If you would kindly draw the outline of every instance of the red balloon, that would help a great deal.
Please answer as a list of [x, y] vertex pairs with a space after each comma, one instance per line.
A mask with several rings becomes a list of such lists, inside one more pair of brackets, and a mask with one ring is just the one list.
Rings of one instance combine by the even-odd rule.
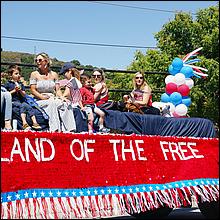
[[183, 96], [188, 96], [190, 91], [189, 87], [185, 84], [181, 84], [183, 85], [178, 86], [177, 91]]
[[168, 94], [172, 94], [173, 92], [177, 92], [177, 85], [175, 83], [169, 82], [171, 83], [167, 83], [166, 86], [166, 93]]

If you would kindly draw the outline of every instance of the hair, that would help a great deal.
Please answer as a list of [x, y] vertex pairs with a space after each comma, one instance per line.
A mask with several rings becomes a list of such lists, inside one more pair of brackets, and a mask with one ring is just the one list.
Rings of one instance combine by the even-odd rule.
[[100, 73], [102, 77], [100, 78], [102, 78], [101, 81], [104, 81], [105, 79], [105, 74], [103, 70], [101, 69], [97, 69], [99, 68], [95, 69], [94, 68], [93, 73], [96, 71]]
[[17, 65], [13, 65], [15, 64], [11, 65], [10, 65], [8, 69], [7, 73], [11, 76], [15, 70], [18, 70], [20, 74], [21, 72], [21, 68]]
[[40, 56], [44, 57], [45, 60], [46, 58], [48, 65], [49, 68], [52, 64], [52, 62], [48, 54], [44, 52], [40, 52], [42, 53], [38, 53], [35, 57], [36, 59], [39, 55]]
[[5, 84], [9, 77], [7, 76], [10, 75], [6, 72], [1, 72], [1, 83], [4, 84]]
[[80, 81], [82, 85], [83, 86], [84, 86], [87, 80], [91, 78], [92, 77], [86, 74], [84, 74], [80, 76]]
[[137, 89], [136, 80], [137, 79], [135, 79], [137, 75], [141, 74], [143, 78], [143, 82], [140, 88], [138, 89], [142, 89], [140, 90], [144, 89], [145, 86], [148, 86], [149, 88], [149, 86], [145, 80], [144, 73], [142, 70], [141, 72], [139, 72], [135, 73], [135, 74], [133, 78], [133, 85], [134, 89]]
[[76, 77], [79, 81], [80, 79], [81, 72], [77, 69], [75, 68], [70, 68], [69, 70], [71, 71], [71, 75], [74, 77]]

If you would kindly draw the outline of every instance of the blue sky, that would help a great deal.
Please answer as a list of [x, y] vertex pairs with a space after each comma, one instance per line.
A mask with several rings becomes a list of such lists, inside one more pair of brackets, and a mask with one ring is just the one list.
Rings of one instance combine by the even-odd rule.
[[[161, 30], [162, 26], [168, 22], [174, 19], [175, 12], [168, 12], [115, 6], [86, 1], [1, 1], [1, 36], [26, 38], [30, 38], [74, 42], [81, 42], [107, 44], [128, 45], [134, 45], [152, 47], [156, 47], [156, 41], [154, 38], [154, 34]], [[146, 49], [129, 48], [107, 47], [53, 43], [8, 39], [1, 37], [1, 46], [4, 51], [11, 51], [33, 53], [46, 52], [52, 58], [67, 62], [73, 60], [77, 60], [83, 65], [91, 65], [111, 69], [126, 69], [131, 63], [137, 50], [141, 50], [144, 54]], [[107, 3], [152, 9], [174, 11], [181, 11], [195, 13], [201, 9], [216, 5], [218, 1], [103, 1], [100, 3]]]

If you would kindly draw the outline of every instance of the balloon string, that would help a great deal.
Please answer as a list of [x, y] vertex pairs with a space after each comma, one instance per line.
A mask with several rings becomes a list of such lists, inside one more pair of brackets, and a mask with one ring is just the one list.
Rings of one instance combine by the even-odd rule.
[[209, 71], [207, 69], [200, 67], [192, 65], [186, 64], [184, 64], [184, 66], [188, 66], [193, 68], [197, 68], [205, 71]]
[[187, 64], [199, 62], [202, 60], [199, 59], [193, 59], [195, 60], [190, 60], [185, 62], [184, 64]]
[[195, 71], [192, 72], [194, 73], [201, 76], [207, 76], [209, 75], [205, 74]]
[[187, 55], [183, 60], [183, 62], [187, 61], [189, 58], [189, 57], [193, 55], [197, 52], [203, 48], [204, 47], [199, 47], [201, 48], [198, 48]]

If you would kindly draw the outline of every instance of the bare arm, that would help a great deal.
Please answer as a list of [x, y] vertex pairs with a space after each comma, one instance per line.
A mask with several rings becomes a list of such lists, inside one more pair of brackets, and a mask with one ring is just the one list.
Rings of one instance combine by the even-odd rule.
[[60, 89], [61, 96], [59, 97], [63, 100], [67, 100], [65, 101], [70, 100], [68, 98], [70, 95], [70, 89], [67, 87], [65, 87], [65, 89], [62, 95], [62, 91]]
[[21, 90], [18, 90], [23, 97], [25, 97], [26, 93], [25, 91], [20, 89]]
[[99, 83], [95, 85], [94, 88], [95, 89], [94, 98], [95, 102], [98, 101], [98, 97], [99, 97], [101, 93], [103, 88], [101, 83]]
[[60, 87], [58, 83], [55, 85], [56, 95], [56, 96], [61, 97], [62, 95], [61, 87]]
[[[41, 100], [45, 100], [49, 98], [45, 96], [44, 96], [40, 93], [38, 92], [36, 88], [36, 84], [31, 84], [30, 87], [31, 94], [36, 98]], [[32, 72], [30, 76], [30, 79], [35, 79], [36, 77], [36, 73], [37, 75], [36, 71], [34, 72]]]
[[106, 85], [103, 81], [102, 83], [99, 83], [94, 86], [95, 92], [94, 94], [94, 98], [95, 102], [99, 101], [100, 97], [101, 95], [102, 97], [102, 94], [106, 93], [107, 89], [108, 90]]
[[84, 108], [84, 107], [81, 100], [80, 102], [79, 100], [79, 105], [82, 111]]
[[[61, 97], [62, 95], [62, 93], [61, 88], [59, 83], [57, 83], [56, 82], [55, 87], [56, 96]], [[52, 72], [54, 76], [55, 81], [58, 81], [59, 77], [57, 73], [56, 72]]]

